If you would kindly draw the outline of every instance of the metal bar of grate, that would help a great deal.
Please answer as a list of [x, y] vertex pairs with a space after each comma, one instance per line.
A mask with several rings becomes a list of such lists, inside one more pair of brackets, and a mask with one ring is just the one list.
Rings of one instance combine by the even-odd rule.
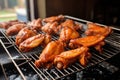
[[1, 40], [0, 38], [0, 42], [5, 50], [7, 54], [8, 54], [12, 61], [15, 66], [21, 75], [21, 77], [24, 79], [22, 80], [26, 80], [26, 79], [22, 72], [16, 63], [13, 59], [11, 55], [7, 49], [4, 44]]

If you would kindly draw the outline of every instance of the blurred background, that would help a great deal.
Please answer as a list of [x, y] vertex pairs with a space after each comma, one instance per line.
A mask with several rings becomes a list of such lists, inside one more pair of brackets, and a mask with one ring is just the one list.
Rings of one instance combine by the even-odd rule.
[[4, 21], [16, 19], [24, 21], [29, 21], [39, 17], [43, 18], [47, 17], [61, 14], [66, 15], [68, 15], [79, 18], [91, 21], [96, 22], [107, 25], [117, 26], [119, 29], [120, 23], [120, 15], [119, 17], [120, 12], [120, 8], [119, 4], [120, 4], [119, 0], [0, 0], [0, 21]]

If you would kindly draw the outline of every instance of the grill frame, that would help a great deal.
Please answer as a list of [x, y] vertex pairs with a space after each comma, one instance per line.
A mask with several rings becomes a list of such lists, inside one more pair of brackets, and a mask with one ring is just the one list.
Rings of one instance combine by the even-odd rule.
[[[39, 79], [45, 80], [43, 79], [50, 80], [54, 80], [58, 79], [63, 78], [70, 75], [81, 71], [85, 69], [100, 63], [118, 54], [119, 52], [120, 54], [119, 46], [120, 48], [119, 42], [115, 41], [114, 41], [115, 35], [116, 37], [116, 38], [120, 39], [120, 30], [116, 28], [112, 27], [112, 28], [114, 31], [110, 36], [105, 39], [106, 44], [107, 42], [108, 47], [112, 47], [109, 49], [112, 51], [110, 51], [106, 49], [103, 51], [106, 51], [102, 54], [95, 54], [98, 52], [93, 51], [92, 55], [92, 59], [90, 59], [90, 63], [85, 67], [83, 67], [78, 63], [77, 62], [66, 69], [60, 70], [56, 68], [55, 67], [50, 70], [44, 69], [40, 69], [36, 67], [35, 68], [34, 61], [34, 60], [38, 59], [39, 55], [38, 55], [41, 51], [36, 52], [37, 54], [33, 54], [35, 53], [34, 50], [30, 52], [26, 53], [21, 53], [18, 49], [14, 42], [15, 37], [9, 37], [6, 35], [4, 30], [1, 30], [1, 31], [0, 35], [1, 33], [0, 41], [1, 47], [3, 47], [5, 52], [9, 57], [11, 61], [11, 63], [13, 63], [16, 69], [23, 79], [24, 80], [26, 80], [25, 76], [22, 71], [20, 67], [22, 65], [27, 65], [25, 64], [30, 65], [28, 66], [32, 68], [30, 69], [33, 69], [36, 74], [41, 78]], [[67, 19], [71, 19], [77, 22], [79, 22], [85, 24], [91, 21], [88, 21], [76, 18], [69, 16], [66, 15], [65, 18]], [[7, 73], [4, 68], [4, 65], [9, 63], [1, 63], [2, 69], [6, 80], [8, 80], [7, 74], [5, 73]], [[21, 59], [25, 61], [22, 61], [22, 62], [18, 64], [16, 61], [16, 57], [14, 60], [14, 57], [19, 56], [18, 58], [18, 62], [21, 61], [20, 58], [23, 58]], [[15, 49], [17, 53], [14, 54], [9, 49], [13, 48]], [[57, 37], [53, 37], [54, 41], [56, 38]], [[115, 42], [113, 44], [112, 40], [113, 41]], [[115, 51], [115, 49], [117, 50], [119, 51]], [[97, 24], [100, 25], [102, 24]], [[106, 25], [101, 25], [104, 26]], [[31, 60], [28, 59], [33, 59]], [[41, 47], [40, 48], [41, 50]]]

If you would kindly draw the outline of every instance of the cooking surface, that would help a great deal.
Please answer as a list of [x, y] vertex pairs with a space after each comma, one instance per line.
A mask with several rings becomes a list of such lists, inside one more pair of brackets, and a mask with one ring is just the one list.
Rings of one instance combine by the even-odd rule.
[[[74, 73], [81, 71], [99, 63], [110, 58], [119, 53], [120, 53], [119, 47], [120, 41], [120, 32], [116, 30], [113, 30], [113, 32], [110, 36], [105, 39], [106, 44], [103, 48], [103, 53], [101, 54], [99, 54], [96, 50], [92, 49], [90, 50], [92, 54], [92, 58], [90, 60], [89, 64], [85, 67], [83, 67], [77, 62], [70, 66], [66, 69], [60, 70], [54, 67], [53, 68], [48, 70], [46, 69], [40, 68], [36, 68], [34, 65], [34, 61], [39, 58], [39, 54], [42, 50], [42, 47], [38, 47], [29, 52], [25, 53], [21, 53], [18, 49], [14, 42], [15, 41], [15, 37], [10, 37], [6, 36], [5, 31], [3, 30], [1, 30], [0, 35], [1, 43], [0, 45], [1, 49], [0, 56], [0, 62], [4, 69], [1, 68], [2, 70], [5, 70], [5, 74], [1, 72], [0, 74], [4, 74], [5, 75], [11, 80], [13, 80], [15, 78], [19, 78], [24, 77], [28, 80], [31, 78], [32, 78], [36, 80], [43, 79], [51, 80], [63, 78]], [[88, 28], [85, 25], [86, 21], [78, 19], [72, 19], [79, 22], [83, 24], [84, 25], [83, 28], [84, 28], [83, 31], [80, 31], [80, 34], [83, 33], [84, 29]], [[15, 61], [15, 62], [14, 66], [10, 58], [10, 56], [14, 59], [11, 59]], [[54, 41], [55, 40], [58, 38], [56, 35], [52, 37]], [[66, 17], [66, 18], [70, 18], [72, 17], [67, 16]], [[17, 68], [16, 70], [16, 66], [20, 69], [18, 70]], [[24, 76], [20, 76], [21, 73]], [[9, 56], [8, 55], [9, 53], [11, 55]], [[18, 71], [20, 70], [21, 72]], [[8, 66], [9, 64], [9, 68]], [[10, 66], [11, 64], [11, 68]], [[13, 68], [14, 67], [14, 70]]]

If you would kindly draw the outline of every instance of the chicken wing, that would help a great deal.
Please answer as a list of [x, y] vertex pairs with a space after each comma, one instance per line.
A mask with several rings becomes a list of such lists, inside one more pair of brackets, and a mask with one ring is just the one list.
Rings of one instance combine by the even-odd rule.
[[1, 22], [0, 24], [0, 28], [2, 28], [7, 29], [13, 25], [18, 24], [25, 24], [27, 23], [16, 20], [12, 20], [5, 22]]
[[49, 21], [49, 23], [57, 21], [58, 22], [63, 20], [64, 18], [64, 16], [62, 15], [57, 15], [59, 16], [54, 16], [43, 19], [43, 21], [48, 23]]
[[64, 27], [63, 29], [62, 27], [62, 31], [61, 29], [59, 40], [63, 42], [67, 42], [71, 39], [74, 39], [79, 37], [80, 36], [78, 32], [75, 30], [68, 27]]
[[104, 40], [105, 37], [100, 35], [95, 35], [97, 36], [88, 36], [80, 38], [70, 40], [69, 46], [72, 48], [81, 47], [79, 46], [84, 46], [88, 47], [96, 45], [100, 42]]
[[6, 32], [7, 35], [10, 36], [16, 35], [22, 28], [26, 27], [26, 25], [24, 24], [16, 24], [12, 26], [7, 29]]
[[40, 45], [40, 43], [41, 45], [44, 39], [44, 35], [40, 34], [33, 36], [27, 39], [21, 43], [20, 42], [19, 49], [19, 50], [23, 52], [27, 52]]
[[43, 32], [46, 32], [48, 34], [53, 34], [58, 32], [58, 27], [57, 29], [58, 25], [58, 22], [54, 22], [52, 23], [48, 23], [46, 24], [41, 28]]
[[38, 18], [38, 19], [31, 21], [33, 22], [28, 23], [29, 27], [30, 25], [32, 29], [35, 30], [40, 31], [42, 26], [42, 19]]
[[112, 29], [111, 28], [106, 26], [104, 27], [98, 25], [94, 23], [87, 23], [88, 27], [88, 28], [85, 33], [85, 34], [90, 36], [91, 35], [98, 35], [98, 34], [106, 37], [107, 36], [111, 33]]
[[37, 32], [32, 30], [28, 27], [24, 27], [26, 28], [21, 29], [17, 35], [15, 41], [15, 42], [18, 47], [20, 43], [21, 43], [28, 38], [33, 36], [37, 35]]
[[39, 60], [36, 60], [35, 63], [36, 67], [44, 67], [49, 68], [53, 65], [54, 59], [54, 58], [62, 52], [64, 51], [63, 43], [58, 41], [51, 41], [45, 48], [40, 55]]
[[61, 27], [64, 27], [62, 28], [67, 27], [68, 27], [75, 30], [81, 30], [82, 28], [82, 24], [75, 23], [75, 21], [69, 19], [68, 18], [65, 22], [61, 23]]
[[54, 60], [54, 63], [57, 68], [62, 69], [66, 68], [67, 66], [73, 63], [80, 58], [80, 59], [83, 58], [79, 56], [85, 54], [88, 52], [88, 48], [86, 47], [81, 47], [79, 48], [67, 51], [65, 51], [56, 56]]

